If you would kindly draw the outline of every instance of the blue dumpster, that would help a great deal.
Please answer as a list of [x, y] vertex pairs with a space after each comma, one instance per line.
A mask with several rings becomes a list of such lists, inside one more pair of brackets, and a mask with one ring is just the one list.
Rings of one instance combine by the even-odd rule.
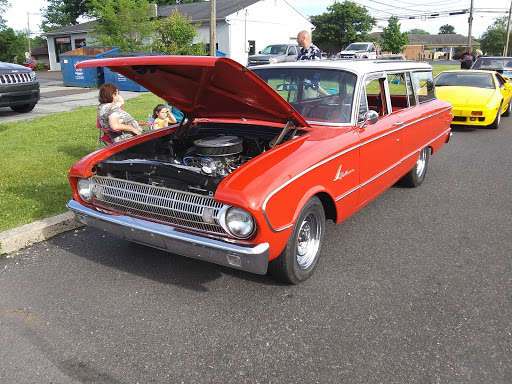
[[[103, 68], [104, 74], [104, 78], [105, 82], [113, 83], [116, 84], [119, 90], [128, 91], [147, 92], [147, 89], [118, 73], [114, 72], [107, 68]], [[132, 52], [128, 53], [109, 53], [102, 56], [105, 58], [129, 57], [138, 56], [149, 56], [164, 55], [164, 53], [140, 52]]]
[[87, 87], [98, 87], [105, 82], [103, 68], [99, 67], [80, 69], [76, 69], [76, 64], [81, 61], [102, 58], [105, 54], [117, 52], [119, 51], [119, 47], [106, 47], [94, 46], [88, 47], [86, 46], [61, 54], [61, 70], [64, 86]]

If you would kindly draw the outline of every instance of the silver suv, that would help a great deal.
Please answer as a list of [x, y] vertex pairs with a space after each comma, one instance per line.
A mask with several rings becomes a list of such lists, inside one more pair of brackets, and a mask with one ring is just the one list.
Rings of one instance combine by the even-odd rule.
[[31, 111], [40, 99], [40, 85], [36, 78], [34, 71], [29, 68], [19, 65], [10, 63], [0, 62], [0, 107], [10, 107], [13, 111], [22, 113]]
[[248, 61], [248, 66], [253, 66], [267, 64], [274, 64], [282, 62], [291, 62], [296, 61], [300, 48], [297, 44], [274, 44], [266, 47], [258, 54], [249, 56]]

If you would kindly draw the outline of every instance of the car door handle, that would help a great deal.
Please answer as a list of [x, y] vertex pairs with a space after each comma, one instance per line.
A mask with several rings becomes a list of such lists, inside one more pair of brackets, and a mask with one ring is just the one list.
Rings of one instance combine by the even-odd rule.
[[398, 127], [403, 127], [404, 123], [402, 122], [397, 122], [392, 125]]

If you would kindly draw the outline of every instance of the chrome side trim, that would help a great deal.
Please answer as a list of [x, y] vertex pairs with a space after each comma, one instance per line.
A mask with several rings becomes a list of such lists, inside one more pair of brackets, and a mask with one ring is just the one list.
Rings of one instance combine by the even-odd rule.
[[417, 154], [424, 148], [429, 146], [433, 142], [437, 140], [451, 130], [448, 129], [434, 139], [428, 142], [425, 146], [415, 150], [405, 156], [400, 160], [396, 163], [377, 175], [349, 191], [342, 195], [341, 195], [335, 199], [336, 202], [368, 184], [373, 181], [377, 179], [386, 173], [395, 168], [403, 162], [413, 156]]
[[[452, 109], [450, 107], [442, 110], [416, 120], [398, 128], [366, 141], [355, 145], [340, 152], [312, 166], [288, 180], [270, 193], [265, 199], [262, 206], [263, 215], [267, 224], [272, 231], [276, 233], [281, 232], [293, 226], [292, 224], [277, 229], [272, 226], [268, 218], [266, 211], [266, 207], [269, 200], [278, 192], [299, 178], [320, 166], [321, 166], [330, 161], [351, 151], [390, 134], [403, 129], [418, 122]], [[414, 154], [419, 152], [422, 148], [420, 148], [405, 156], [400, 160], [382, 173], [374, 177], [365, 183], [357, 186], [336, 198], [335, 201], [338, 201], [356, 191], [365, 185], [381, 176], [395, 167]], [[441, 134], [429, 142], [424, 146], [427, 146], [441, 137], [450, 131], [450, 127]]]
[[127, 216], [104, 214], [84, 206], [71, 199], [66, 206], [74, 212], [76, 220], [83, 224], [97, 228], [115, 236], [173, 253], [261, 275], [267, 272], [269, 253], [269, 243], [254, 244], [245, 243], [228, 239], [216, 238], [204, 236], [167, 225], [152, 222]]

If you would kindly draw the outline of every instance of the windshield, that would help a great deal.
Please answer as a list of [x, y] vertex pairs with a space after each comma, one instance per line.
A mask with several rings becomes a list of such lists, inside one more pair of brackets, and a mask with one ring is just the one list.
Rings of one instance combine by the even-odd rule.
[[434, 81], [436, 87], [447, 86], [460, 86], [482, 88], [494, 89], [495, 87], [494, 81], [493, 77], [491, 73], [480, 73], [458, 72], [446, 72], [440, 74]]
[[471, 69], [512, 69], [512, 58], [502, 58], [504, 59], [496, 58], [478, 58]]
[[350, 123], [352, 113], [356, 75], [346, 71], [311, 68], [283, 68], [257, 69], [252, 70], [269, 85], [308, 121], [315, 123], [324, 123], [331, 124]]
[[368, 44], [360, 43], [352, 43], [345, 49], [348, 50], [366, 50], [368, 46]]
[[261, 51], [261, 54], [274, 55], [282, 55], [286, 54], [287, 45], [270, 45], [266, 47]]

